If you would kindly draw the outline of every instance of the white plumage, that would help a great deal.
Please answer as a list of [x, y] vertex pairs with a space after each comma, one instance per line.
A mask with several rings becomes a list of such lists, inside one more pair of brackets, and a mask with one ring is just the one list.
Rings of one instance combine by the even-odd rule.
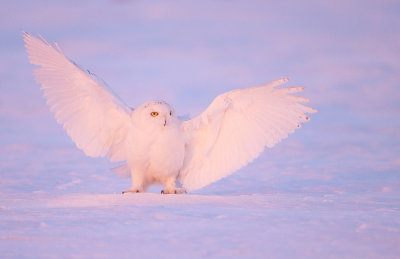
[[[108, 157], [112, 162], [123, 161], [125, 163], [114, 170], [120, 173], [128, 172], [132, 179], [132, 188], [124, 192], [143, 192], [152, 183], [160, 183], [164, 185], [163, 193], [180, 193], [201, 188], [230, 174], [252, 161], [267, 147], [272, 147], [300, 127], [301, 123], [310, 120], [306, 113], [312, 113], [316, 110], [303, 105], [308, 99], [290, 94], [302, 91], [304, 87], [275, 88], [289, 79], [282, 79], [260, 86], [239, 90], [235, 90], [219, 95], [202, 114], [190, 120], [180, 121], [171, 107], [163, 101], [150, 101], [133, 110], [124, 104], [105, 84], [89, 71], [84, 70], [68, 59], [57, 44], [51, 45], [42, 38], [36, 38], [24, 32], [24, 39], [30, 62], [40, 67], [34, 70], [36, 81], [40, 84], [52, 112], [78, 147], [91, 157]], [[183, 188], [176, 188], [180, 183]]]

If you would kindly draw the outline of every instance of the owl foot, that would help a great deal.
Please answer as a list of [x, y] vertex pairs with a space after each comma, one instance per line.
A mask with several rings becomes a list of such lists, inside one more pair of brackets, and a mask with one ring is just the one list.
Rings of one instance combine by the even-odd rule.
[[137, 189], [132, 189], [128, 190], [122, 191], [122, 194], [131, 193], [140, 193], [141, 191]]
[[168, 189], [162, 190], [161, 189], [161, 194], [182, 194], [187, 193], [185, 189], [183, 188], [175, 188], [177, 189], [166, 190]]

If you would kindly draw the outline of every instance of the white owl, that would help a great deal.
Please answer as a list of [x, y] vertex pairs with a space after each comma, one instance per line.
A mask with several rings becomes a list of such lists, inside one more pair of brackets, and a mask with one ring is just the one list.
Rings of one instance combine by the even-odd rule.
[[38, 39], [27, 33], [23, 33], [24, 39], [30, 62], [40, 67], [33, 70], [38, 84], [40, 84], [51, 110], [55, 115], [57, 122], [61, 124], [78, 147], [91, 157], [105, 157], [114, 162], [121, 161], [125, 162], [114, 170], [120, 173], [129, 172], [132, 180], [131, 188], [123, 192], [144, 192], [150, 184], [163, 184], [163, 194], [181, 193], [203, 187], [232, 173], [252, 161], [267, 147], [272, 147], [300, 127], [300, 123], [310, 120], [306, 113], [313, 113], [317, 111], [304, 105], [309, 99], [289, 94], [302, 91], [303, 87], [275, 88], [289, 80], [284, 78], [260, 86], [239, 90], [234, 90], [217, 96], [204, 112], [193, 119], [182, 121], [177, 117], [173, 108], [164, 101], [150, 101], [134, 109], [128, 107], [100, 80], [87, 70], [82, 69], [66, 57], [56, 43], [52, 45], [42, 38]]

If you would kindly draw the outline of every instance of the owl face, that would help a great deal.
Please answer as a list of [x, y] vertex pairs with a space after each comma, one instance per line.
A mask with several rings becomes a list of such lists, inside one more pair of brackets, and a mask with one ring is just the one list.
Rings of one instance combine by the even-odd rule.
[[166, 102], [162, 101], [150, 101], [140, 106], [136, 111], [140, 113], [141, 121], [143, 121], [150, 126], [155, 127], [164, 127], [166, 126], [176, 118], [173, 109]]

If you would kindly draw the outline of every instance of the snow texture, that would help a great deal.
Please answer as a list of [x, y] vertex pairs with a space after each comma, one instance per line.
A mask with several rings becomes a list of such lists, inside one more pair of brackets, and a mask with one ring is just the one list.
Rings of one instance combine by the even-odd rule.
[[[179, 1], [9, 1], [0, 2], [0, 231], [0, 258], [175, 258], [179, 257], [250, 258], [398, 258], [400, 253], [400, 101], [400, 60], [399, 56], [400, 2], [391, 0], [373, 1]], [[311, 122], [272, 149], [268, 149], [253, 163], [221, 181], [186, 195], [160, 195], [158, 187], [151, 189], [151, 193], [124, 195], [119, 193], [130, 185], [129, 180], [117, 177], [107, 170], [115, 165], [104, 159], [90, 159], [77, 149], [50, 113], [33, 78], [23, 45], [21, 29], [58, 42], [68, 56], [101, 77], [132, 107], [153, 99], [163, 99], [175, 107], [177, 112], [189, 110], [189, 116], [197, 116], [218, 94], [234, 89], [261, 84], [278, 78], [289, 77], [292, 85], [306, 86], [304, 95], [312, 100], [311, 105], [318, 109]]]

